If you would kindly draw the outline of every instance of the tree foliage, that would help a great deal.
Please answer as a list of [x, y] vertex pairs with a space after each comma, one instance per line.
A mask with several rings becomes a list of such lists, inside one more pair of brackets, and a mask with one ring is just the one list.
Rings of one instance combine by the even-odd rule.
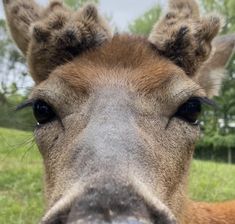
[[[225, 80], [221, 88], [221, 93], [219, 97], [216, 97], [216, 101], [218, 102], [219, 106], [219, 110], [213, 112], [213, 111], [205, 112], [211, 114], [210, 118], [213, 125], [214, 129], [211, 134], [218, 133], [222, 135], [235, 134], [235, 130], [233, 126], [235, 125], [235, 67], [235, 55], [233, 57], [228, 65], [227, 70], [227, 75]], [[225, 19], [225, 26], [223, 27], [222, 34], [225, 34], [235, 32], [235, 0], [226, 0], [222, 1], [218, 0], [203, 0], [202, 3], [206, 11], [217, 11], [223, 15]], [[235, 149], [235, 143], [234, 146]]]
[[25, 62], [23, 58], [12, 42], [7, 33], [6, 25], [4, 20], [0, 20], [0, 105], [7, 102], [7, 96], [14, 94], [24, 86], [27, 76], [27, 70], [25, 64]]
[[88, 0], [90, 1], [86, 0], [65, 0], [65, 3], [70, 6], [77, 9], [78, 8], [79, 8], [85, 4], [89, 2], [90, 3], [94, 3], [98, 4], [99, 2], [99, 0]]
[[159, 18], [162, 10], [160, 5], [157, 5], [155, 6], [144, 13], [144, 15], [138, 18], [132, 23], [129, 25], [129, 29], [131, 33], [141, 35], [148, 35], [152, 29], [154, 25]]

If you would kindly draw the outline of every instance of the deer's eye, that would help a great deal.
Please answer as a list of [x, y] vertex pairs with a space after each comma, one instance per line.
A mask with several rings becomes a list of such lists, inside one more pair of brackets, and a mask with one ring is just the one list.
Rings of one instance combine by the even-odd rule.
[[198, 119], [200, 114], [201, 114], [202, 108], [202, 104], [200, 99], [194, 98], [192, 98], [187, 101], [187, 102], [180, 106], [175, 116], [192, 124], [198, 125], [199, 123]]
[[33, 104], [33, 111], [35, 118], [39, 124], [44, 124], [51, 121], [56, 118], [56, 115], [54, 111], [51, 106], [50, 107], [47, 103], [42, 100], [36, 100]]

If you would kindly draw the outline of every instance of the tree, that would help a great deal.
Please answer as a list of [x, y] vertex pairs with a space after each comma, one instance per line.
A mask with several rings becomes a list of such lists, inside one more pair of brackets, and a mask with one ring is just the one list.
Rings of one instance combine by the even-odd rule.
[[[234, 75], [235, 67], [235, 56], [233, 56], [227, 68], [227, 77], [224, 82], [221, 90], [221, 94], [219, 97], [215, 97], [220, 106], [219, 111], [217, 114], [218, 120], [222, 121], [223, 125], [217, 125], [218, 129], [220, 129], [216, 131], [222, 134], [227, 134], [232, 131], [228, 125], [235, 122], [235, 88], [234, 90], [235, 82], [235, 73]], [[222, 34], [225, 34], [235, 32], [235, 0], [223, 0], [225, 1], [217, 0], [203, 0], [202, 3], [204, 7], [206, 12], [209, 11], [217, 11], [223, 15], [225, 19], [225, 25], [222, 30]]]
[[27, 69], [23, 58], [12, 42], [7, 33], [6, 25], [4, 20], [0, 20], [0, 115], [0, 126], [28, 130], [32, 130], [33, 124], [33, 117], [31, 111], [29, 110], [17, 113], [15, 111], [16, 106], [23, 101], [26, 97], [26, 86], [30, 85], [32, 84], [31, 79], [27, 73]]
[[[231, 139], [235, 139], [235, 128], [233, 127], [235, 123], [235, 72], [235, 56], [233, 56], [227, 68], [227, 77], [223, 83], [220, 96], [219, 96], [214, 99], [218, 102], [219, 108], [216, 112], [209, 109], [205, 111], [203, 118], [204, 125], [206, 138], [211, 138], [212, 145], [214, 149], [220, 148], [228, 150], [228, 161], [232, 161], [231, 154], [232, 156], [231, 149], [235, 149], [235, 141], [231, 141]], [[225, 1], [217, 0], [200, 0], [204, 8], [205, 12], [216, 11], [223, 15], [225, 20], [225, 25], [222, 30], [221, 34], [226, 34], [230, 33], [235, 32], [235, 0], [223, 0]], [[221, 141], [215, 141], [219, 139]]]
[[65, 3], [70, 6], [77, 9], [78, 8], [79, 8], [88, 2], [94, 3], [98, 4], [99, 0], [65, 0]]
[[146, 12], [145, 11], [144, 15], [138, 18], [132, 23], [129, 25], [129, 29], [131, 33], [141, 35], [148, 35], [152, 29], [154, 25], [159, 18], [162, 10], [160, 5], [157, 5], [155, 6]]
[[6, 103], [7, 101], [7, 96], [14, 94], [22, 87], [23, 87], [26, 81], [27, 75], [27, 70], [25, 64], [25, 62], [23, 58], [15, 47], [8, 35], [7, 32], [6, 25], [4, 20], [0, 20], [0, 104]]

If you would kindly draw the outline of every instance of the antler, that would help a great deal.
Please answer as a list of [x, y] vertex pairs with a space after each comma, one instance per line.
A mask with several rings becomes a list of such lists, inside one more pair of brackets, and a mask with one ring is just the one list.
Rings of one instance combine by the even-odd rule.
[[[79, 54], [86, 50], [98, 46], [113, 36], [105, 20], [99, 15], [95, 6], [90, 4], [77, 11], [74, 11], [64, 6], [62, 2], [57, 0], [51, 1], [50, 5], [45, 9], [40, 8], [36, 3], [31, 0], [4, 0], [5, 8], [9, 23], [10, 28], [12, 35], [19, 47], [27, 58], [32, 76], [36, 82], [40, 82], [46, 79], [51, 71], [56, 67], [70, 60]], [[18, 13], [15, 13], [17, 7]]]
[[174, 63], [183, 68], [186, 73], [191, 76], [195, 74], [202, 64], [205, 61], [209, 58], [211, 51], [211, 43], [213, 39], [218, 33], [220, 29], [221, 22], [220, 21], [220, 17], [216, 15], [212, 15], [204, 17], [200, 17], [199, 8], [195, 0], [169, 0], [169, 8], [168, 12], [163, 17], [155, 26], [149, 38], [150, 42], [154, 44], [157, 49], [160, 53], [174, 62]]

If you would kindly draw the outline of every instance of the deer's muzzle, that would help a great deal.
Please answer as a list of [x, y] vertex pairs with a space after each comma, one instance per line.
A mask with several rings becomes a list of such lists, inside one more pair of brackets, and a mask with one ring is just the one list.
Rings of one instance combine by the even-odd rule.
[[51, 208], [43, 220], [43, 224], [65, 223], [72, 224], [110, 223], [163, 224], [175, 224], [175, 219], [171, 212], [160, 200], [156, 199], [156, 193], [149, 191], [153, 191], [153, 187], [146, 183], [145, 175], [149, 174], [153, 168], [148, 168], [150, 163], [152, 154], [148, 155], [146, 148], [152, 147], [139, 137], [139, 136], [133, 113], [128, 106], [129, 101], [127, 96], [119, 90], [113, 91], [101, 92], [95, 103], [91, 113], [90, 119], [86, 127], [77, 135], [77, 139], [73, 144], [73, 148], [67, 156], [65, 166], [66, 180], [60, 181], [71, 183], [67, 188], [67, 192], [61, 192], [64, 196]]

